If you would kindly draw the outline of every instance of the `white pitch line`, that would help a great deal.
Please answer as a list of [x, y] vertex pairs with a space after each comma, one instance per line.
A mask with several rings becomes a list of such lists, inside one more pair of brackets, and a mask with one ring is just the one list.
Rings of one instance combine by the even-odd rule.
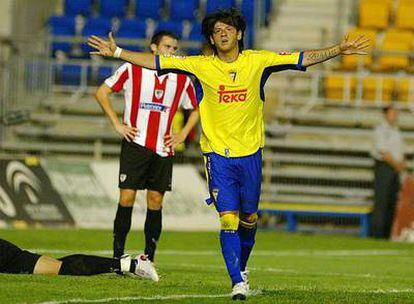
[[[396, 277], [400, 278], [400, 276], [380, 276], [372, 274], [366, 273], [353, 273], [331, 272], [314, 272], [310, 271], [310, 272], [299, 271], [291, 269], [276, 268], [268, 267], [264, 268], [258, 267], [249, 267], [249, 271], [268, 272], [279, 273], [284, 274], [307, 275], [333, 276], [366, 278], [387, 279]], [[204, 265], [200, 266], [199, 264], [181, 263], [162, 263], [161, 266], [185, 267], [186, 268], [194, 268], [198, 269], [203, 268], [225, 270], [225, 266], [213, 265]]]
[[[191, 299], [216, 298], [223, 298], [230, 297], [230, 294], [203, 295], [199, 294], [182, 294], [180, 295], [152, 296], [152, 297], [149, 296], [145, 297], [145, 296], [108, 298], [94, 299], [84, 299], [76, 298], [78, 299], [60, 300], [54, 300], [43, 302], [39, 302], [36, 304], [59, 304], [82, 303], [106, 303], [116, 301], [120, 302], [129, 301], [159, 301], [168, 300]], [[359, 294], [363, 293], [366, 294], [385, 294], [408, 293], [414, 293], [414, 289], [390, 289], [386, 290], [382, 289], [378, 289], [374, 290], [347, 290], [346, 292], [354, 293]], [[278, 288], [272, 289], [268, 291], [309, 291], [313, 293], [315, 292], [315, 288], [307, 288], [303, 286], [291, 286], [293, 287]], [[256, 296], [262, 294], [262, 290], [253, 290], [250, 294], [250, 296]]]
[[180, 295], [153, 296], [144, 297], [146, 296], [126, 297], [105, 298], [99, 299], [81, 299], [59, 300], [57, 301], [55, 300], [43, 302], [39, 302], [38, 304], [58, 304], [81, 303], [106, 303], [116, 301], [120, 302], [127, 301], [159, 301], [168, 300], [185, 299], [189, 299], [194, 298], [192, 299], [211, 298], [219, 298], [230, 297], [230, 294], [205, 295], [198, 294], [190, 295], [182, 294]]
[[[331, 257], [345, 257], [368, 256], [382, 256], [414, 255], [414, 252], [406, 250], [389, 250], [373, 249], [371, 250], [282, 250], [278, 251], [268, 250], [254, 250], [252, 254], [254, 256], [269, 256], [282, 257], [286, 256], [290, 257], [295, 256], [300, 256]], [[193, 256], [215, 256], [221, 254], [219, 250], [194, 250], [190, 251], [184, 250], [158, 250], [156, 255]], [[81, 250], [83, 249], [75, 250], [55, 249], [37, 248], [27, 249], [27, 250], [34, 252], [56, 254], [67, 254], [75, 252], [92, 254], [97, 255], [112, 255], [112, 250]]]
[[387, 290], [380, 289], [376, 290], [370, 291], [365, 290], [361, 292], [370, 293], [368, 292], [382, 294], [405, 293], [414, 293], [414, 289], [391, 289]]

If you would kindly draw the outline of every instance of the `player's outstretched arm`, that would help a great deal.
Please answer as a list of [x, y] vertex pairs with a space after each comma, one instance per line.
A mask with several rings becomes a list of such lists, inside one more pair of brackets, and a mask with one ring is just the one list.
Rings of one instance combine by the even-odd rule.
[[362, 35], [355, 39], [350, 42], [347, 34], [342, 42], [336, 45], [326, 48], [322, 49], [305, 51], [304, 54], [302, 66], [306, 67], [320, 63], [328, 60], [334, 58], [339, 55], [366, 55], [368, 51], [366, 51], [369, 46], [369, 39]]
[[88, 45], [97, 50], [89, 53], [92, 55], [97, 55], [107, 57], [121, 58], [122, 60], [127, 61], [131, 63], [151, 69], [155, 69], [156, 68], [154, 55], [152, 53], [136, 52], [126, 50], [118, 47], [113, 37], [112, 32], [110, 32], [108, 36], [108, 40], [103, 39], [99, 37], [93, 35], [88, 38]]

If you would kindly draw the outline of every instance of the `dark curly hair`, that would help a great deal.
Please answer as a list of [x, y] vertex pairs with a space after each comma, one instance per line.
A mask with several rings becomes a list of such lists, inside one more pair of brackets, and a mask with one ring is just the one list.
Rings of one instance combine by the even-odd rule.
[[219, 10], [208, 15], [203, 19], [202, 24], [202, 33], [216, 54], [217, 50], [215, 45], [211, 43], [210, 37], [213, 35], [214, 27], [217, 22], [221, 22], [231, 26], [235, 27], [237, 31], [242, 31], [242, 38], [238, 42], [240, 53], [244, 48], [244, 33], [246, 29], [246, 23], [244, 18], [239, 10], [235, 8], [232, 8], [228, 10]]

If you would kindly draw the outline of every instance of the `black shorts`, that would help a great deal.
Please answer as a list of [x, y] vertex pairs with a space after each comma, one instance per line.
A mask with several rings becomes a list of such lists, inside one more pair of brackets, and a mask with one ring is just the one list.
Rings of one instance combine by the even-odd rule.
[[173, 158], [171, 157], [162, 157], [150, 150], [135, 143], [123, 140], [122, 143], [120, 159], [119, 182], [119, 189], [126, 189], [141, 190], [146, 189], [160, 192], [171, 191]]
[[40, 255], [32, 253], [28, 251], [21, 249], [15, 245], [5, 240], [0, 239], [0, 273], [28, 274], [32, 274], [35, 266], [37, 262], [40, 257]]

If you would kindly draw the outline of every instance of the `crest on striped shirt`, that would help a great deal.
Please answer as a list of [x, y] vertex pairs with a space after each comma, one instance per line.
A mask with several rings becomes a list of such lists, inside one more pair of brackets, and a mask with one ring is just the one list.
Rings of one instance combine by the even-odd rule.
[[163, 96], [164, 92], [164, 90], [158, 89], [156, 89], [155, 92], [155, 96], [158, 100], [159, 99]]

